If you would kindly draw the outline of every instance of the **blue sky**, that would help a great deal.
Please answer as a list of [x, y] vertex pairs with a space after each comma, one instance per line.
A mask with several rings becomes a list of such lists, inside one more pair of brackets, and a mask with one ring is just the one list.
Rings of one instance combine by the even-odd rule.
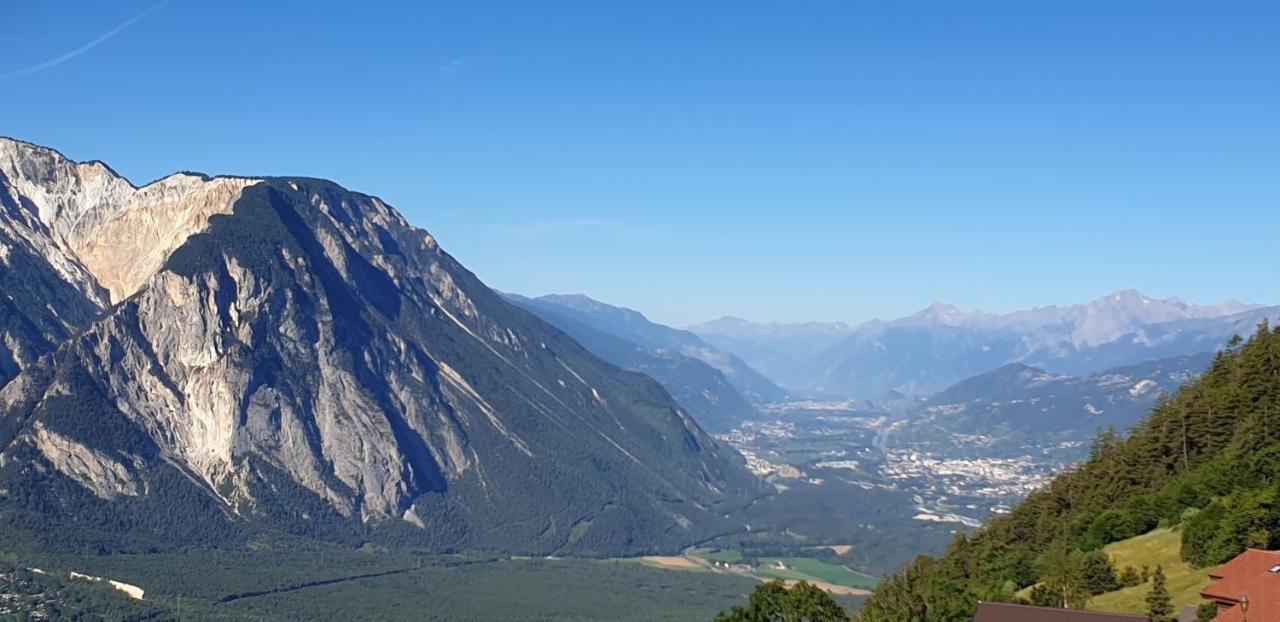
[[0, 133], [50, 145], [77, 159], [102, 159], [139, 184], [176, 170], [325, 177], [388, 200], [494, 287], [526, 294], [582, 292], [676, 325], [731, 314], [762, 320], [846, 320], [901, 316], [937, 300], [992, 311], [1085, 300], [1125, 286], [1207, 302], [1231, 297], [1275, 304], [1280, 225], [1280, 4], [1272, 2], [710, 2], [432, 2], [410, 3], [124, 1], [101, 3], [18, 0], [5, 8], [6, 34], [0, 41]]

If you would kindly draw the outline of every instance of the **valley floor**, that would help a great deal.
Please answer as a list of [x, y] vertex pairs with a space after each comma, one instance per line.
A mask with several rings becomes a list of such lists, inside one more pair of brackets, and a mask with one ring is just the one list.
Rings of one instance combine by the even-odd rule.
[[720, 611], [743, 602], [758, 580], [730, 574], [676, 572], [621, 560], [542, 559], [504, 559], [422, 555], [371, 548], [357, 550], [308, 544], [240, 551], [196, 551], [162, 554], [86, 556], [36, 556], [0, 554], [0, 560], [17, 569], [39, 568], [46, 576], [76, 588], [110, 592], [104, 586], [69, 578], [72, 571], [138, 586], [146, 591], [141, 602], [122, 594], [114, 594], [116, 611], [132, 611], [120, 619], [174, 619], [245, 620], [344, 619], [377, 620], [440, 620], [479, 619], [499, 621], [544, 620], [710, 620]]
[[649, 556], [635, 559], [643, 564], [658, 568], [743, 577], [759, 581], [781, 579], [789, 583], [806, 581], [836, 596], [868, 597], [878, 580], [874, 577], [853, 570], [843, 565], [830, 563], [811, 557], [762, 558], [754, 560], [744, 559], [740, 552], [731, 550], [695, 549], [682, 556]]

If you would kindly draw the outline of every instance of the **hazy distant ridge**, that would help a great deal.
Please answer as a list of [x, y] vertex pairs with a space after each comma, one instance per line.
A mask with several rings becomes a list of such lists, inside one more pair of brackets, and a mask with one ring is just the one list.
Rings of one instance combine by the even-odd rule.
[[852, 329], [842, 324], [757, 324], [731, 317], [689, 327], [709, 342], [734, 353], [792, 390], [822, 396], [877, 397], [891, 391], [924, 396], [958, 381], [1012, 363], [1021, 363], [1060, 373], [1083, 375], [1144, 361], [1216, 351], [1232, 334], [1248, 334], [1263, 318], [1280, 318], [1280, 308], [1231, 301], [1199, 306], [1178, 298], [1154, 299], [1134, 290], [1122, 290], [1083, 304], [1044, 307], [998, 315], [978, 311], [966, 312], [950, 305], [936, 304], [911, 315], [891, 321], [870, 321]]

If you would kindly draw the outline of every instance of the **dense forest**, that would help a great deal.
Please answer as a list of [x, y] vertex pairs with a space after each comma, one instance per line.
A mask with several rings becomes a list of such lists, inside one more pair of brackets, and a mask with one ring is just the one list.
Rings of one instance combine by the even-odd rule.
[[860, 622], [945, 622], [970, 620], [979, 601], [1017, 602], [1019, 590], [1035, 585], [1030, 599], [1041, 605], [1081, 607], [1088, 597], [1109, 588], [1106, 572], [1096, 573], [1100, 547], [1165, 525], [1180, 527], [1183, 560], [1202, 567], [1222, 563], [1249, 547], [1280, 548], [1280, 331], [1263, 323], [1248, 341], [1235, 337], [1200, 378], [1159, 403], [1125, 438], [1114, 429], [1100, 432], [1087, 460], [1029, 497], [1009, 514], [995, 519], [973, 535], [958, 535], [941, 558], [921, 557], [894, 576], [885, 579], [859, 613]]
[[846, 622], [850, 619], [848, 613], [832, 596], [822, 589], [803, 581], [789, 587], [782, 580], [775, 580], [757, 586], [750, 596], [746, 606], [735, 606], [727, 612], [721, 612], [714, 622]]

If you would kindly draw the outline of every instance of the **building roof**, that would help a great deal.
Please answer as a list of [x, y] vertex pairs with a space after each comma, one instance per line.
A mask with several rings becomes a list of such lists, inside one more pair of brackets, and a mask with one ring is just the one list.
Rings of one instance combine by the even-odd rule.
[[[1280, 551], [1269, 551], [1250, 549], [1210, 573], [1210, 577], [1217, 580], [1200, 593], [1203, 597], [1221, 602], [1238, 603], [1243, 595], [1248, 597], [1250, 603], [1249, 618], [1255, 620], [1280, 620]], [[1244, 612], [1236, 605], [1220, 612], [1213, 622], [1244, 622]]]
[[999, 603], [979, 603], [973, 622], [1147, 622], [1147, 616], [1140, 616], [1090, 611], [1048, 608]]

